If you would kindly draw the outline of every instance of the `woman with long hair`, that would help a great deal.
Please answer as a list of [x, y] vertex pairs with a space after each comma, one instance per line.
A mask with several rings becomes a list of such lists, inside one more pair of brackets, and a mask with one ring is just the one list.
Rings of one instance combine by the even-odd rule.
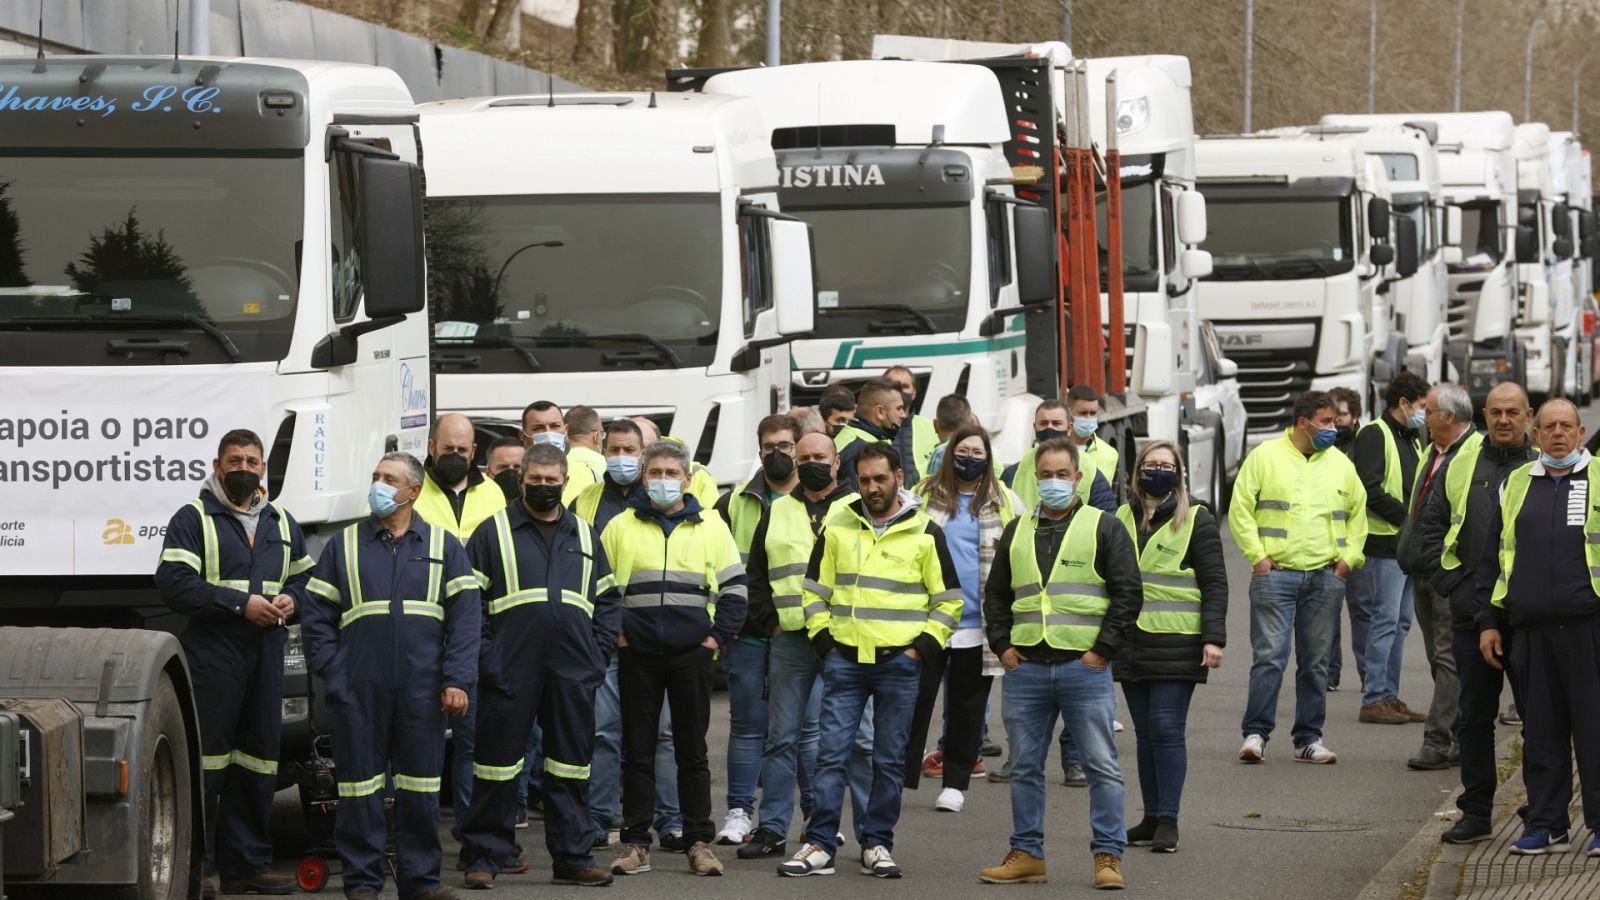
[[943, 529], [948, 550], [958, 572], [964, 597], [961, 617], [940, 661], [924, 663], [911, 737], [907, 744], [906, 788], [917, 788], [924, 767], [920, 749], [925, 746], [938, 689], [948, 673], [942, 765], [942, 790], [934, 806], [941, 811], [960, 812], [980, 752], [988, 698], [994, 676], [1004, 670], [983, 639], [982, 590], [1004, 526], [1023, 511], [1020, 500], [996, 478], [989, 433], [972, 424], [958, 429], [946, 444], [946, 455], [935, 473], [916, 486], [928, 516]]
[[1195, 684], [1206, 682], [1208, 670], [1220, 666], [1225, 645], [1228, 585], [1217, 517], [1189, 496], [1180, 448], [1168, 441], [1154, 441], [1144, 447], [1137, 457], [1130, 501], [1117, 512], [1139, 549], [1145, 604], [1124, 649], [1114, 661], [1114, 678], [1122, 684], [1135, 729], [1139, 781], [1144, 807], [1143, 820], [1126, 831], [1129, 846], [1150, 845], [1155, 853], [1177, 851], [1179, 802], [1187, 770], [1185, 726]]

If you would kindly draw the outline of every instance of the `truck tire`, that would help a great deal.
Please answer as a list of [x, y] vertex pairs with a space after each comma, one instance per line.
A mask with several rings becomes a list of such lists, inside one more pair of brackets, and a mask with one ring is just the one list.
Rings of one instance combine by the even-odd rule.
[[145, 864], [141, 867], [136, 895], [141, 900], [181, 900], [189, 895], [192, 842], [197, 839], [192, 813], [191, 776], [194, 761], [190, 757], [186, 722], [171, 678], [164, 672], [149, 706], [138, 763], [143, 773], [142, 788], [135, 800], [139, 806], [139, 852]]

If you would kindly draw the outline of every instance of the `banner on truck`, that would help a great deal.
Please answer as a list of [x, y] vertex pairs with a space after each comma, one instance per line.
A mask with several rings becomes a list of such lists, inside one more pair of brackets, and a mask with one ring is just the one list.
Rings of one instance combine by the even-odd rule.
[[0, 573], [11, 575], [153, 574], [169, 520], [181, 505], [195, 498], [211, 472], [219, 439], [233, 428], [250, 428], [269, 444], [274, 435], [267, 430], [267, 381], [265, 372], [196, 372], [192, 366], [169, 372], [145, 372], [129, 369], [76, 373], [68, 369], [0, 374]]

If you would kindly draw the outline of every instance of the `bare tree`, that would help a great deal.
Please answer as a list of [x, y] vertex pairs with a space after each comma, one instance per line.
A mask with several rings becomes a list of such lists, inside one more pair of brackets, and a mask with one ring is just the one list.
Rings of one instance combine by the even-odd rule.
[[641, 67], [645, 73], [657, 78], [667, 69], [678, 65], [680, 61], [678, 45], [679, 31], [680, 0], [650, 0], [646, 4], [645, 39], [640, 58]]
[[576, 35], [573, 58], [575, 63], [607, 71], [614, 70], [616, 66], [614, 47], [613, 7], [612, 0], [580, 0], [575, 25]]
[[511, 26], [520, 8], [520, 0], [498, 0], [485, 32], [485, 45], [494, 48], [505, 47]]
[[695, 60], [696, 66], [725, 66], [731, 64], [733, 52], [731, 29], [731, 0], [699, 0], [700, 23]]

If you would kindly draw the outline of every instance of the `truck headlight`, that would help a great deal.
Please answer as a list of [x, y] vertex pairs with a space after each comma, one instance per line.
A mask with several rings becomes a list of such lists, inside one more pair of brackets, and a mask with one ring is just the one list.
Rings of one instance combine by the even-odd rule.
[[1116, 128], [1119, 135], [1127, 134], [1143, 128], [1149, 123], [1150, 117], [1149, 102], [1147, 97], [1136, 97], [1120, 100], [1117, 105]]
[[303, 642], [300, 625], [296, 624], [287, 627], [287, 637], [284, 650], [284, 668], [285, 674], [305, 672], [307, 667], [303, 647]]
[[1489, 358], [1485, 359], [1474, 359], [1469, 361], [1469, 372], [1474, 375], [1491, 375], [1502, 374], [1506, 368], [1506, 360], [1499, 358]]

